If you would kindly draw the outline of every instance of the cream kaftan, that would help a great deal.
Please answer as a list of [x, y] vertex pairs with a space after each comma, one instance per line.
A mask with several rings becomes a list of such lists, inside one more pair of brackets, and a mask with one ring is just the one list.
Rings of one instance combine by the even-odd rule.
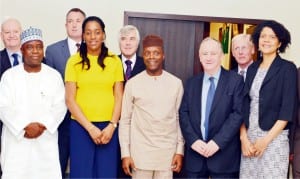
[[[57, 128], [63, 119], [66, 112], [66, 108], [64, 94], [64, 85], [60, 75], [58, 72], [46, 65], [42, 64], [41, 71], [36, 73], [29, 73], [25, 71], [23, 65], [19, 65], [6, 71], [2, 77], [0, 84], [0, 117], [3, 122], [1, 157], [1, 165], [3, 173], [2, 179], [18, 179], [22, 178], [35, 179], [57, 179], [61, 178], [58, 150], [58, 139]], [[30, 122], [39, 122], [46, 126], [46, 129], [41, 136], [35, 139], [30, 139], [24, 138], [24, 129]]]

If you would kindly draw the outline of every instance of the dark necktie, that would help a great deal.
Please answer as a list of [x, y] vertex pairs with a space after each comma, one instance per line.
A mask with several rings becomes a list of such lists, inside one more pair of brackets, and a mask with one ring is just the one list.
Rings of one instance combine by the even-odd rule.
[[14, 53], [15, 54], [12, 54], [13, 59], [14, 57], [13, 66], [15, 66], [19, 64], [18, 59], [18, 54]]
[[80, 50], [80, 43], [76, 43], [77, 51], [78, 53]]
[[126, 70], [125, 75], [126, 81], [130, 78], [132, 69], [131, 66], [132, 62], [130, 60], [126, 60], [125, 63], [127, 67]]
[[215, 92], [215, 90], [214, 77], [210, 77], [209, 79], [210, 81], [210, 85], [207, 95], [206, 107], [205, 114], [205, 122], [204, 120], [205, 134], [204, 139], [207, 140], [208, 136], [209, 122], [209, 118], [211, 110], [211, 108]]

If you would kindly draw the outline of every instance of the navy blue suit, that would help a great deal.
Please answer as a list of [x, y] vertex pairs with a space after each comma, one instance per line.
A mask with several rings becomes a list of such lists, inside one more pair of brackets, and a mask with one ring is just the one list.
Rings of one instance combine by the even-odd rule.
[[242, 103], [243, 78], [235, 72], [225, 70], [221, 67], [221, 72], [210, 113], [209, 120], [208, 140], [213, 140], [220, 148], [213, 156], [206, 158], [193, 150], [190, 146], [198, 139], [203, 140], [200, 126], [201, 124], [201, 120], [204, 120], [201, 115], [201, 108], [202, 88], [204, 73], [202, 73], [188, 80], [186, 84], [184, 94], [180, 108], [179, 115], [180, 113], [180, 125], [186, 144], [184, 163], [186, 173], [207, 173], [209, 174], [214, 173], [218, 174], [235, 173], [239, 172], [241, 153], [239, 131], [242, 121], [241, 107]]
[[8, 69], [12, 67], [8, 54], [6, 49], [2, 49], [4, 50], [0, 51], [0, 78], [1, 78], [3, 73]]
[[[142, 57], [138, 56], [136, 56], [136, 62], [131, 72], [130, 78], [129, 79], [136, 75], [137, 74], [145, 70], [145, 68], [146, 68]], [[122, 59], [122, 55], [119, 55], [119, 58]], [[125, 78], [125, 73], [124, 75], [124, 80]]]
[[[70, 56], [69, 48], [67, 39], [54, 43], [46, 48], [46, 56], [45, 63], [55, 69], [61, 74], [63, 79], [64, 79], [65, 68], [67, 61]], [[58, 129], [58, 133], [59, 155], [62, 174], [63, 178], [65, 177], [65, 173], [68, 163], [69, 156], [70, 152], [70, 136], [69, 132], [70, 120], [70, 113], [68, 110], [63, 121], [60, 125]]]

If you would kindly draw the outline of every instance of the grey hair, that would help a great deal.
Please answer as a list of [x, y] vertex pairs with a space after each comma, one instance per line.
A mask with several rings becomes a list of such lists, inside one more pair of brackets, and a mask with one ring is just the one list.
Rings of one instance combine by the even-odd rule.
[[120, 29], [118, 37], [118, 41], [120, 42], [122, 36], [128, 34], [128, 33], [133, 31], [136, 32], [136, 37], [139, 45], [140, 39], [140, 35], [138, 30], [135, 26], [131, 25], [126, 25]]
[[219, 46], [219, 50], [220, 50], [222, 54], [224, 54], [221, 42], [215, 39], [216, 38], [209, 37], [207, 37], [203, 39], [200, 44], [199, 50], [200, 50], [203, 44], [209, 41], [213, 41], [214, 42]]
[[232, 48], [235, 42], [236, 41], [242, 39], [242, 40], [246, 40], [252, 48], [254, 45], [252, 41], [251, 36], [250, 34], [239, 34], [235, 35], [232, 39], [232, 43], [231, 41], [232, 45]]

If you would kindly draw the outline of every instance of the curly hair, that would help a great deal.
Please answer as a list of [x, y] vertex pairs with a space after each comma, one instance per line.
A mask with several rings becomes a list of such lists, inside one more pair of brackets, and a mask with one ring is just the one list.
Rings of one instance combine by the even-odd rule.
[[259, 40], [261, 32], [263, 29], [263, 28], [267, 27], [271, 28], [274, 32], [276, 36], [281, 44], [281, 45], [278, 50], [282, 53], [285, 52], [286, 48], [291, 44], [291, 39], [290, 32], [280, 23], [273, 20], [270, 20], [263, 22], [256, 27], [252, 35], [252, 40], [257, 50], [259, 46]]

